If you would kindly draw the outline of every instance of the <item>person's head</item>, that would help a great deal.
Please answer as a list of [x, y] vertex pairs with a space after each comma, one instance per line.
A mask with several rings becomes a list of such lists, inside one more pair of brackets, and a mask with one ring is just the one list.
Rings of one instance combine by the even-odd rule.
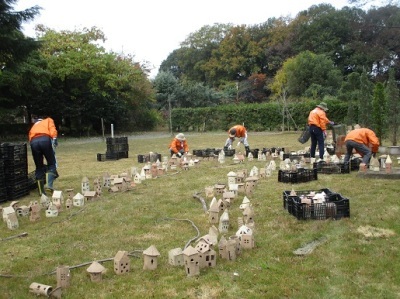
[[316, 106], [318, 107], [325, 111], [325, 112], [328, 111], [328, 107], [326, 103], [325, 102], [322, 102]]
[[32, 123], [34, 124], [38, 122], [39, 121], [40, 121], [44, 119], [44, 117], [40, 115], [33, 115], [32, 118]]
[[233, 128], [231, 130], [230, 128], [229, 135], [230, 138], [235, 138], [236, 134], [236, 130], [237, 129]]
[[183, 133], [180, 133], [176, 135], [175, 138], [179, 140], [179, 141], [183, 141], [186, 140], [186, 139]]

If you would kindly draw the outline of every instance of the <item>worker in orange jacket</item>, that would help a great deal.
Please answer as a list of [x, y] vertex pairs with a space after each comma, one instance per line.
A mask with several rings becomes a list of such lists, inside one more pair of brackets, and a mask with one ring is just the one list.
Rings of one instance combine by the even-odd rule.
[[250, 149], [249, 144], [247, 138], [247, 129], [242, 125], [235, 125], [228, 130], [228, 139], [226, 140], [224, 148], [227, 149], [231, 149], [233, 141], [236, 139], [234, 138], [239, 138], [238, 147], [242, 142], [245, 147], [246, 153], [250, 152]]
[[[32, 154], [35, 165], [36, 166], [35, 175], [38, 185], [39, 190], [39, 194], [46, 194], [45, 189], [44, 182], [46, 179], [46, 189], [50, 192], [54, 191], [53, 184], [54, 180], [58, 177], [57, 166], [55, 154], [55, 149], [58, 145], [57, 138], [57, 130], [54, 122], [52, 118], [48, 117], [46, 118], [36, 118], [29, 132], [29, 140]], [[44, 159], [46, 159], [47, 165], [44, 165]]]
[[324, 141], [326, 137], [327, 133], [326, 134], [327, 125], [329, 124], [333, 125], [335, 123], [329, 120], [326, 115], [326, 111], [328, 111], [327, 103], [321, 102], [309, 113], [308, 120], [309, 129], [311, 141], [310, 154], [311, 158], [315, 158], [316, 148], [318, 143], [318, 147], [320, 160], [323, 160], [324, 152], [325, 148]]
[[376, 135], [371, 129], [365, 128], [359, 128], [351, 131], [346, 135], [345, 139], [345, 143], [347, 151], [345, 155], [344, 162], [348, 163], [353, 152], [353, 149], [362, 156], [362, 163], [368, 165], [372, 154], [377, 153], [379, 148], [380, 142]]
[[169, 149], [172, 157], [173, 153], [179, 157], [180, 157], [186, 153], [190, 152], [189, 151], [189, 147], [185, 137], [183, 133], [180, 133], [175, 136], [175, 137], [171, 142], [169, 146]]

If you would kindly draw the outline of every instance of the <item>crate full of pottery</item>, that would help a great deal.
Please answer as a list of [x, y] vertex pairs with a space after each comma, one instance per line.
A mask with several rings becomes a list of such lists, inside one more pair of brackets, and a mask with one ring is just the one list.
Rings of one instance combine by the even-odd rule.
[[289, 191], [283, 191], [283, 208], [287, 210], [289, 214], [294, 216], [300, 220], [314, 219], [318, 220], [333, 219], [339, 219], [347, 217], [350, 217], [350, 208], [349, 199], [344, 197], [340, 194], [325, 188], [317, 190], [311, 191], [297, 191], [293, 190]]

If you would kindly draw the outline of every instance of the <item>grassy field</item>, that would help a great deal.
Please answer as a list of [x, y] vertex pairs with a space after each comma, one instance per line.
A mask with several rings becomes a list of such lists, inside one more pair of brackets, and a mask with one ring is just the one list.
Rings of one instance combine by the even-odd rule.
[[[210, 225], [199, 200], [192, 197], [197, 190], [205, 198], [204, 188], [220, 182], [227, 183], [227, 172], [266, 166], [266, 162], [246, 161], [241, 165], [233, 164], [230, 156], [223, 165], [212, 161], [203, 161], [187, 171], [171, 171], [159, 178], [146, 180], [129, 192], [111, 193], [104, 189], [101, 199], [86, 203], [83, 208], [64, 209], [57, 218], [46, 218], [43, 210], [39, 221], [31, 223], [27, 217], [19, 217], [19, 229], [10, 231], [4, 222], [0, 229], [0, 298], [35, 298], [29, 291], [30, 283], [35, 282], [55, 287], [57, 283], [54, 271], [60, 264], [71, 267], [70, 287], [63, 291], [62, 298], [400, 298], [399, 214], [399, 180], [359, 178], [356, 171], [349, 174], [319, 174], [318, 180], [294, 185], [278, 183], [276, 170], [271, 177], [260, 180], [250, 200], [255, 210], [255, 248], [242, 252], [235, 261], [217, 259], [217, 267], [202, 269], [198, 277], [187, 277], [184, 268], [171, 266], [168, 262], [168, 250], [183, 246], [198, 234], [190, 222], [194, 223], [202, 236], [208, 233]], [[129, 171], [133, 166], [141, 168], [136, 155], [153, 151], [167, 156], [171, 135], [163, 133], [129, 135], [129, 158], [115, 161], [97, 162], [96, 153], [106, 153], [106, 142], [99, 138], [87, 139], [60, 139], [57, 154], [60, 178], [54, 183], [57, 190], [73, 189], [80, 193], [82, 177], [88, 177], [93, 187], [93, 180], [106, 172], [112, 175]], [[298, 220], [283, 209], [282, 191], [292, 190], [314, 190], [328, 188], [350, 199], [350, 217], [337, 220]], [[281, 147], [292, 150], [299, 150], [305, 147], [296, 141], [300, 133], [249, 133], [250, 148]], [[187, 133], [190, 149], [221, 148], [226, 138], [226, 133]], [[131, 271], [123, 276], [114, 274], [112, 259], [119, 250], [130, 251]], [[143, 258], [141, 252], [153, 244], [160, 253], [157, 270], [143, 271]], [[100, 260], [106, 269], [101, 282], [92, 283], [86, 270], [91, 262]], [[243, 193], [234, 201], [230, 210], [231, 228], [227, 236], [234, 235], [237, 230], [237, 218], [242, 215], [239, 206], [244, 198]], [[292, 252], [305, 244], [326, 238], [310, 255], [298, 256]], [[39, 200], [36, 190], [19, 200], [20, 205], [28, 205], [30, 201]], [[27, 237], [3, 240], [27, 231]], [[28, 150], [29, 172], [35, 168]], [[364, 234], [361, 229], [377, 231], [375, 235]]]

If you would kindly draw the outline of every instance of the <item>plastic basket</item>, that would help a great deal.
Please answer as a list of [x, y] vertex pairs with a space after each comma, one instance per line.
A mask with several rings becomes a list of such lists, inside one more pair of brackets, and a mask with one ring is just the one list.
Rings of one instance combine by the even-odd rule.
[[316, 169], [300, 169], [297, 171], [291, 171], [279, 170], [278, 173], [278, 182], [286, 183], [290, 183], [294, 184], [312, 181], [318, 179], [318, 173]]
[[301, 203], [301, 196], [305, 195], [310, 194], [311, 191], [296, 191], [296, 196], [291, 196], [289, 191], [284, 191], [283, 196], [283, 204], [285, 209], [292, 215], [301, 220], [313, 219], [317, 220], [332, 219], [340, 219], [346, 217], [350, 217], [350, 208], [349, 199], [342, 196], [341, 194], [333, 192], [328, 189], [321, 189], [315, 192], [325, 192], [326, 196], [326, 202], [322, 203], [314, 203], [311, 198], [311, 204]]

